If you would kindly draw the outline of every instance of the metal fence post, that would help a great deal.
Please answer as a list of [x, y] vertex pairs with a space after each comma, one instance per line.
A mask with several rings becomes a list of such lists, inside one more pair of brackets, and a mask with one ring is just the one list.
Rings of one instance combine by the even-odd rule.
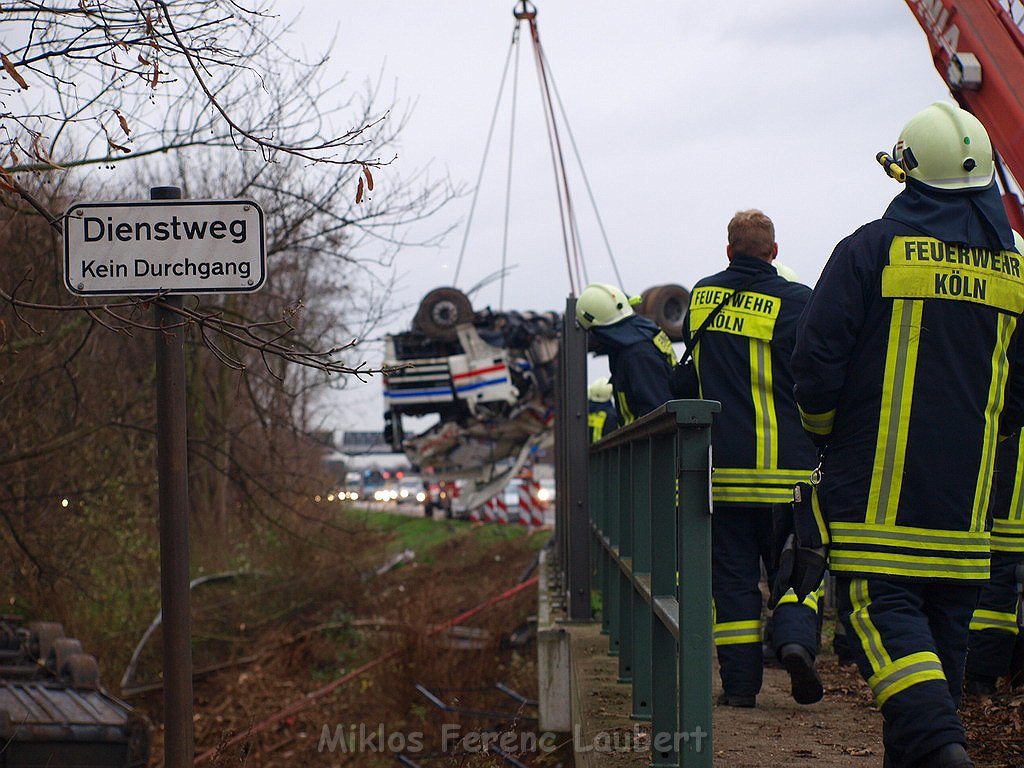
[[586, 332], [574, 321], [576, 298], [567, 298], [560, 345], [564, 350], [563, 367], [559, 374], [565, 385], [565, 396], [558, 416], [564, 423], [564, 447], [566, 462], [566, 487], [557, 489], [559, 497], [567, 491], [565, 511], [567, 526], [566, 559], [563, 563], [567, 579], [568, 618], [572, 621], [591, 621], [591, 562], [590, 547], [591, 533], [589, 507], [588, 472], [589, 433], [587, 421], [587, 351]]
[[711, 691], [712, 687], [711, 523], [710, 473], [711, 469], [711, 410], [706, 406], [716, 406], [720, 411], [720, 404], [701, 401], [676, 401], [668, 404], [669, 410], [676, 412], [678, 421], [676, 454], [679, 490], [677, 567], [679, 571], [679, 731], [684, 737], [680, 756], [682, 768], [711, 768], [714, 762], [711, 747], [712, 731]]

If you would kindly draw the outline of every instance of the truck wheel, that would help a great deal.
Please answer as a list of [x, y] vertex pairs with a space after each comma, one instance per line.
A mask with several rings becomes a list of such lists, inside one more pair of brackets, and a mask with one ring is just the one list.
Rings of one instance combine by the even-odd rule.
[[29, 652], [35, 659], [45, 662], [49, 656], [54, 641], [65, 636], [62, 624], [55, 622], [30, 622], [27, 627], [30, 633], [29, 646]]
[[99, 672], [97, 660], [94, 656], [79, 652], [68, 657], [60, 671], [62, 677], [67, 677], [74, 688], [82, 690], [95, 690], [99, 684]]
[[683, 341], [683, 321], [689, 305], [690, 292], [684, 287], [674, 284], [652, 287], [642, 294], [642, 301], [639, 309], [640, 313], [652, 319], [666, 334], [674, 342]]
[[454, 340], [457, 336], [456, 329], [458, 325], [472, 322], [473, 318], [472, 304], [466, 294], [456, 288], [442, 287], [430, 291], [422, 300], [413, 321], [413, 327], [431, 338], [443, 340]]
[[46, 666], [57, 676], [61, 675], [68, 660], [74, 655], [83, 654], [83, 649], [81, 643], [78, 639], [63, 637], [55, 640], [52, 645], [47, 658]]

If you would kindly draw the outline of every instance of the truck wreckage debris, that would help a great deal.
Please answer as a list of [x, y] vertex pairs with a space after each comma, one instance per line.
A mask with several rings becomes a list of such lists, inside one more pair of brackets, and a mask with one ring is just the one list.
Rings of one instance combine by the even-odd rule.
[[[459, 496], [463, 510], [475, 509], [494, 496], [526, 465], [534, 453], [551, 447], [553, 440], [555, 369], [563, 318], [558, 312], [474, 310], [468, 296], [456, 288], [442, 287], [426, 293], [414, 317], [411, 330], [387, 336], [384, 366], [396, 368], [384, 378], [385, 438], [396, 451], [403, 451], [425, 476], [444, 481], [459, 480], [466, 482]], [[690, 293], [678, 284], [650, 288], [641, 295], [635, 310], [657, 322], [673, 341], [681, 340], [682, 323]], [[440, 419], [420, 434], [406, 435], [402, 418], [433, 415]]]

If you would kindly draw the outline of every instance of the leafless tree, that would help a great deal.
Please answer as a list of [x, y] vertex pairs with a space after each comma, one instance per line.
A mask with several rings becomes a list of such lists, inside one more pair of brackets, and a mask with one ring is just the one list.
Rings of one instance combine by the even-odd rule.
[[[345, 258], [351, 260], [359, 238], [370, 237], [395, 244], [397, 227], [428, 215], [451, 194], [442, 181], [402, 187], [403, 200], [373, 205], [376, 170], [394, 160], [389, 146], [401, 128], [387, 109], [376, 108], [377, 87], [356, 93], [341, 82], [324, 83], [326, 57], [303, 62], [284, 47], [288, 27], [263, 0], [248, 8], [233, 0], [70, 0], [66, 3], [27, 2], [0, 5], [3, 77], [0, 81], [0, 186], [13, 200], [43, 216], [58, 233], [61, 228], [60, 212], [52, 210], [35, 190], [82, 169], [123, 167], [149, 157], [175, 168], [185, 152], [223, 150], [249, 157], [247, 189], [263, 190], [270, 167], [288, 165], [289, 183], [305, 187], [278, 190], [334, 224], [314, 232], [299, 219], [289, 218], [294, 231], [269, 229], [276, 248], [287, 242], [292, 259], [302, 257], [303, 249], [347, 246]], [[351, 348], [351, 339], [324, 346], [324, 336], [313, 346], [295, 342], [300, 304], [296, 296], [292, 310], [273, 319], [232, 317], [192, 303], [178, 310], [183, 323], [196, 327], [209, 348], [229, 366], [242, 362], [225, 351], [230, 347], [254, 349], [272, 372], [271, 358], [332, 373], [361, 375], [376, 372], [372, 365], [343, 362], [342, 353]], [[125, 334], [147, 326], [139, 300], [88, 302], [71, 300], [47, 304], [32, 301], [18, 282], [0, 286], [0, 295], [25, 323], [34, 311], [86, 312], [96, 323]], [[322, 184], [331, 174], [347, 182]], [[353, 204], [338, 206], [339, 195]]]

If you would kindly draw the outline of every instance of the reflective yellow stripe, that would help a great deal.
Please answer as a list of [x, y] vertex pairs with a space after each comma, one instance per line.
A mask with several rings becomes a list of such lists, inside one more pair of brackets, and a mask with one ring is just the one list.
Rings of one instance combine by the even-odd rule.
[[696, 289], [691, 296], [689, 308], [691, 328], [699, 328], [713, 309], [728, 296], [732, 297], [716, 315], [708, 326], [707, 330], [727, 333], [770, 341], [773, 337], [775, 324], [780, 311], [782, 302], [778, 297], [744, 290], [737, 295], [734, 289], [714, 286], [704, 286]]
[[812, 490], [811, 505], [811, 510], [823, 544], [829, 544], [831, 540], [831, 536], [829, 526], [825, 520], [820, 505], [819, 497], [816, 488]]
[[[1019, 521], [1024, 520], [1024, 485], [1024, 463], [1020, 460], [1024, 455], [1024, 430], [1022, 430], [1017, 438], [1017, 453], [1018, 459], [1014, 476], [1014, 481], [1010, 504], [1007, 514], [1007, 520]], [[996, 523], [1000, 522], [997, 518]]]
[[713, 624], [714, 642], [715, 646], [751, 643], [760, 643], [762, 639], [761, 634], [761, 620], [751, 620], [727, 622]]
[[892, 696], [914, 685], [933, 680], [946, 681], [938, 655], [928, 650], [900, 658], [876, 671], [868, 680], [868, 684], [872, 688], [877, 705], [881, 707]]
[[1024, 552], [1024, 520], [1009, 520], [995, 517], [991, 534], [991, 548], [995, 551]]
[[619, 412], [622, 418], [623, 424], [628, 424], [633, 422], [635, 417], [630, 410], [626, 396], [624, 392], [616, 392], [619, 406]]
[[1018, 316], [1024, 310], [1024, 286], [1020, 272], [1020, 255], [1010, 251], [994, 252], [981, 248], [974, 248], [925, 237], [895, 237], [891, 243], [889, 255], [889, 265], [883, 268], [881, 285], [883, 297], [921, 299], [930, 298], [963, 301], [990, 306]]
[[799, 413], [803, 427], [805, 430], [814, 434], [823, 435], [831, 434], [833, 427], [836, 410], [834, 409], [824, 413], [818, 414], [808, 413], [798, 406]]
[[897, 299], [893, 304], [888, 340], [877, 439], [868, 504], [868, 516], [874, 511], [874, 523], [894, 523], [898, 507], [905, 461], [907, 435], [914, 389], [913, 384], [919, 346], [922, 302]]
[[713, 500], [723, 503], [761, 503], [770, 504], [791, 502], [793, 495], [793, 485], [798, 482], [808, 480], [811, 470], [770, 469], [714, 468], [712, 476]]
[[588, 413], [588, 425], [591, 430], [591, 442], [597, 442], [601, 439], [607, 418], [607, 412], [603, 410]]
[[851, 625], [867, 657], [873, 672], [877, 673], [891, 663], [891, 659], [882, 642], [881, 637], [870, 616], [869, 611], [870, 599], [867, 580], [862, 579], [852, 579], [849, 586], [852, 611], [850, 617]]
[[812, 592], [805, 597], [803, 601], [799, 601], [794, 591], [790, 589], [780, 599], [777, 606], [800, 603], [817, 613], [819, 601], [819, 591]]
[[976, 486], [971, 529], [977, 531], [984, 530], [992, 485], [992, 480], [998, 442], [998, 428], [999, 416], [1003, 403], [1003, 395], [1009, 367], [1006, 354], [1008, 345], [1016, 324], [1016, 318], [1000, 313], [998, 317], [996, 341], [992, 355], [990, 384], [985, 414], [985, 428], [983, 440], [983, 451]]
[[749, 342], [751, 389], [755, 417], [756, 467], [773, 468], [778, 465], [778, 432], [776, 410], [774, 399], [771, 350], [769, 343], [752, 337]]
[[986, 553], [989, 545], [989, 538], [987, 532], [941, 530], [898, 525], [876, 525], [868, 523], [852, 523], [833, 521], [829, 523], [831, 534], [837, 545], [856, 543], [891, 547], [910, 548], [940, 552], [954, 551]]
[[981, 609], [976, 609], [970, 623], [970, 630], [976, 631], [993, 630], [1005, 632], [1014, 635], [1018, 634], [1017, 614], [1010, 612], [999, 612]]
[[671, 367], [675, 366], [677, 362], [675, 351], [669, 338], [663, 331], [659, 331], [652, 339], [653, 344], [665, 357]]
[[989, 576], [989, 560], [987, 556], [975, 558], [954, 558], [930, 557], [891, 552], [873, 552], [844, 549], [834, 542], [829, 554], [829, 568], [834, 572], [846, 572], [934, 579], [987, 580]]

